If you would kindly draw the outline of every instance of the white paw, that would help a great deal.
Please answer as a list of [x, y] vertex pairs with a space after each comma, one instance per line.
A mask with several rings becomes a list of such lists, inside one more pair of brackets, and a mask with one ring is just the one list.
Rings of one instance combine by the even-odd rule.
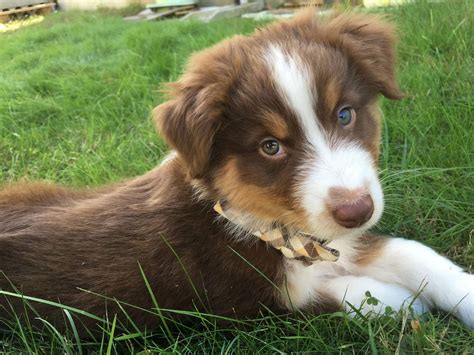
[[[474, 329], [474, 275], [467, 274], [463, 274], [464, 277], [462, 278], [461, 283], [462, 284], [461, 289], [462, 298], [458, 301], [452, 313], [470, 328]], [[446, 292], [450, 292], [447, 289]]]
[[415, 315], [422, 315], [428, 312], [429, 311], [429, 307], [418, 298], [417, 298], [413, 300], [414, 297], [412, 295], [411, 298], [408, 299], [408, 302], [407, 307], [411, 307]]
[[[419, 299], [415, 299], [413, 293], [407, 289], [399, 285], [386, 283], [367, 277], [361, 276], [348, 276], [350, 275], [331, 279], [327, 285], [330, 292], [331, 290], [335, 297], [340, 299], [346, 311], [352, 314], [375, 315], [391, 314], [393, 315], [411, 308], [414, 314], [420, 315], [425, 313], [429, 310], [428, 306]], [[387, 312], [388, 307], [395, 312]]]
[[380, 293], [376, 292], [370, 293], [370, 296], [365, 299], [362, 304], [360, 310], [365, 315], [369, 314], [378, 315], [386, 314], [387, 308], [392, 310], [397, 313], [401, 311], [404, 312], [411, 310], [414, 315], [421, 315], [429, 311], [429, 307], [423, 303], [420, 299], [414, 297], [412, 293], [406, 289], [395, 285], [390, 285], [391, 292], [386, 292]]

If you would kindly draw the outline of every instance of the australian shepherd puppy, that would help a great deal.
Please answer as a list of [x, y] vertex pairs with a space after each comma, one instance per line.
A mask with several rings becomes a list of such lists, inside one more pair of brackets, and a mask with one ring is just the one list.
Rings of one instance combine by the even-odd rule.
[[[96, 190], [77, 191], [41, 183], [13, 185], [0, 191], [0, 269], [3, 273], [0, 286], [7, 293], [15, 289], [28, 296], [54, 301], [98, 315], [121, 313], [113, 298], [148, 310], [155, 307], [144, 280], [145, 275], [159, 307], [166, 309], [198, 310], [226, 316], [253, 317], [263, 306], [277, 313], [301, 310], [318, 313], [362, 306], [362, 312], [382, 312], [387, 305], [396, 310], [411, 306], [418, 314], [435, 308], [451, 312], [469, 327], [474, 327], [474, 277], [419, 242], [375, 235], [366, 232], [382, 217], [383, 196], [377, 172], [381, 119], [377, 101], [380, 94], [392, 100], [403, 97], [395, 78], [394, 27], [376, 15], [341, 14], [319, 21], [310, 10], [291, 20], [275, 23], [249, 37], [235, 36], [193, 56], [180, 80], [170, 85], [170, 99], [153, 110], [154, 121], [160, 134], [174, 150], [159, 167], [135, 179]], [[132, 307], [126, 309], [130, 317], [139, 325], [153, 325], [159, 317]], [[63, 317], [58, 309], [41, 303], [31, 303], [35, 309], [52, 320]], [[3, 295], [0, 302], [8, 310], [11, 304], [18, 313], [24, 309], [17, 297]], [[363, 305], [367, 291], [381, 302], [376, 305]]]

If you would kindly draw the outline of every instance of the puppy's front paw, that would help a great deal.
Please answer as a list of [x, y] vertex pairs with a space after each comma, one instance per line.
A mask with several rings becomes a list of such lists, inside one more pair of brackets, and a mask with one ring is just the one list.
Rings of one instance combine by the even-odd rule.
[[[453, 312], [462, 322], [472, 329], [474, 329], [474, 275], [468, 274], [463, 274], [461, 290], [463, 295], [462, 299], [460, 299]], [[448, 289], [446, 292], [450, 292]]]

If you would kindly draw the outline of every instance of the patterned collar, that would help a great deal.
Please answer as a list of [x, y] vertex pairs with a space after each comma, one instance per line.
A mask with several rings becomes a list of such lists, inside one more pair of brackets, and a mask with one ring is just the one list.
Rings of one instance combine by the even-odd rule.
[[[334, 262], [338, 260], [339, 256], [339, 251], [329, 247], [323, 242], [319, 241], [313, 237], [300, 233], [294, 235], [290, 235], [278, 228], [262, 231], [256, 231], [251, 234], [280, 251], [286, 258], [300, 260], [307, 266], [311, 265], [317, 261], [329, 261]], [[233, 223], [236, 224], [225, 211], [221, 203], [217, 202], [214, 206], [214, 210], [221, 216]]]

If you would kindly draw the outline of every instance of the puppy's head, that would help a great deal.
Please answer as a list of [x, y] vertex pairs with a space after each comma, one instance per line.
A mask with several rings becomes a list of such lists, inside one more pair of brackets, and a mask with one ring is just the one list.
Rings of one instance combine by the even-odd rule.
[[380, 218], [383, 208], [383, 199], [376, 168], [379, 153], [380, 121], [377, 99], [380, 94], [392, 99], [399, 99], [402, 95], [395, 79], [394, 29], [387, 23], [374, 15], [337, 15], [323, 22], [318, 21], [312, 12], [306, 12], [292, 20], [272, 25], [250, 37], [234, 37], [192, 57], [182, 78], [171, 86], [173, 99], [154, 109], [154, 119], [160, 133], [177, 152], [191, 178], [210, 199], [226, 201], [235, 212], [261, 223], [277, 223], [312, 234], [321, 239], [330, 240], [369, 228]]

